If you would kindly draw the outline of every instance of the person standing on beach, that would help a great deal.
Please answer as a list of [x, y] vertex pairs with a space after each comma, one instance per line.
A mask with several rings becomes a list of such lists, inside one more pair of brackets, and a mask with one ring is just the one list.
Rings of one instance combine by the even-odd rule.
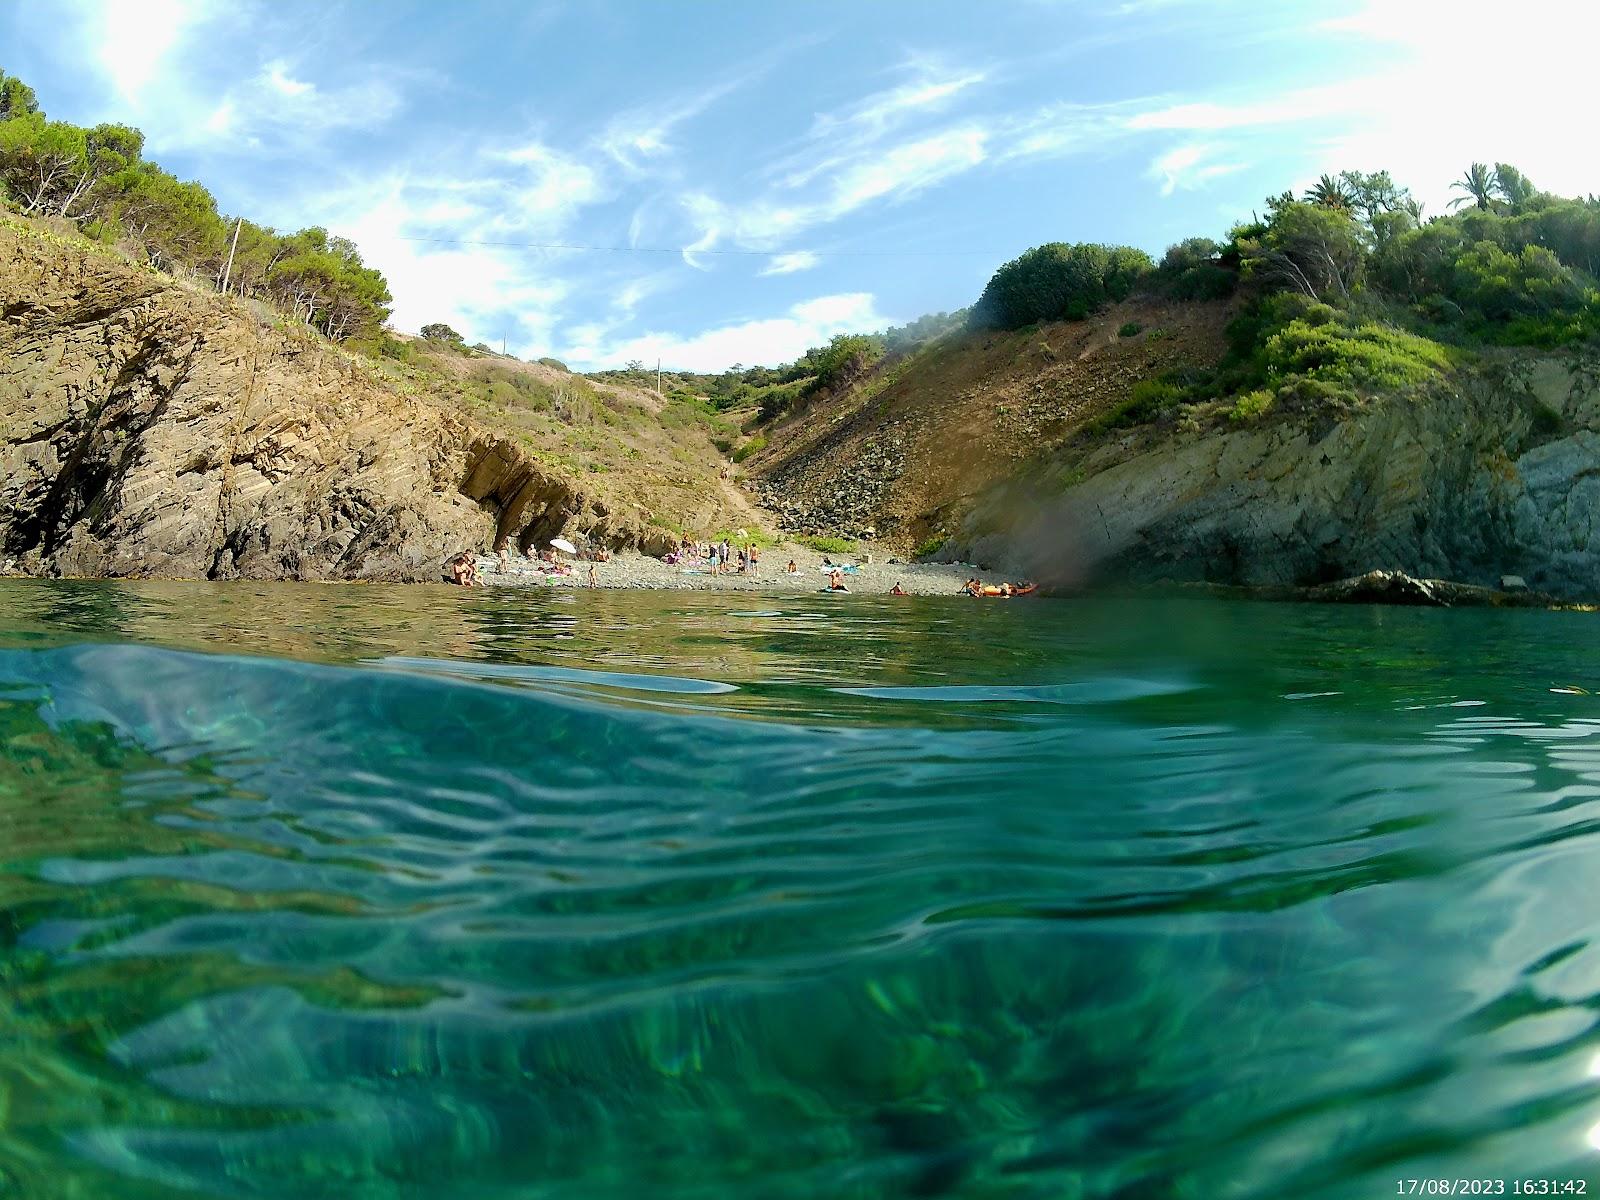
[[588, 569], [588, 587], [592, 589], [597, 588], [597, 569], [594, 563], [591, 562]]
[[752, 542], [749, 547], [748, 553], [750, 574], [754, 577], [759, 577], [759, 549], [757, 545]]

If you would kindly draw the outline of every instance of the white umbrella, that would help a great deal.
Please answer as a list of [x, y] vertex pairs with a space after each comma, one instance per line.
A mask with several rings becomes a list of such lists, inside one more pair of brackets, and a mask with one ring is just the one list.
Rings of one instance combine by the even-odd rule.
[[553, 548], [569, 554], [577, 554], [577, 548], [572, 542], [562, 538], [552, 539], [549, 544]]

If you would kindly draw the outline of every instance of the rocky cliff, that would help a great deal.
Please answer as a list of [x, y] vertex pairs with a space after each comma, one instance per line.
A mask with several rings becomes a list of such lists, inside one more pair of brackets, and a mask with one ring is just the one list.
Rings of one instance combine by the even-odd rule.
[[509, 539], [531, 544], [562, 532], [622, 546], [664, 539], [640, 514], [622, 514], [586, 494], [580, 480], [549, 469], [513, 437], [390, 388], [365, 361], [243, 302], [223, 299], [20, 222], [0, 220], [0, 558], [29, 573], [227, 578], [431, 580], [453, 552]]
[[1195, 581], [1253, 585], [1313, 584], [1379, 568], [1492, 585], [1504, 575], [1521, 576], [1531, 587], [1574, 600], [1600, 595], [1600, 388], [1571, 361], [1550, 356], [1497, 362], [1425, 393], [1388, 396], [1338, 420], [1327, 414], [1290, 414], [1253, 425], [1190, 434], [1132, 432], [1092, 451], [1068, 472], [1065, 491], [1052, 495], [1035, 480], [999, 489], [978, 506], [946, 553], [1043, 577], [1063, 587], [1105, 579]]

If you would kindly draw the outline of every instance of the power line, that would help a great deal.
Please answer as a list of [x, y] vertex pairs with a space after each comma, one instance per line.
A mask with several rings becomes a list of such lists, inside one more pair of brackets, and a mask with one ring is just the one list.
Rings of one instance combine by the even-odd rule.
[[979, 255], [992, 257], [1002, 253], [997, 251], [970, 249], [823, 251], [786, 251], [684, 247], [633, 246], [563, 243], [516, 242], [464, 239], [397, 236], [395, 240], [432, 244], [551, 250], [736, 256], [779, 257], [785, 254], [805, 254], [817, 257], [922, 257]]

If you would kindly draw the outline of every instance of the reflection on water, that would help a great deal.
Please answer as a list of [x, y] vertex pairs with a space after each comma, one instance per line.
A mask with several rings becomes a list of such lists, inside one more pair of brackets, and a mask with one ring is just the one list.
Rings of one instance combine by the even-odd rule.
[[1213, 605], [788, 598], [755, 612], [748, 596], [483, 594], [419, 588], [13, 582], [0, 596], [0, 1195], [292, 1197], [1359, 1197], [1394, 1194], [1397, 1178], [1452, 1176], [1594, 1178], [1599, 1134], [1600, 888], [1600, 660], [1592, 617], [1558, 614]]

